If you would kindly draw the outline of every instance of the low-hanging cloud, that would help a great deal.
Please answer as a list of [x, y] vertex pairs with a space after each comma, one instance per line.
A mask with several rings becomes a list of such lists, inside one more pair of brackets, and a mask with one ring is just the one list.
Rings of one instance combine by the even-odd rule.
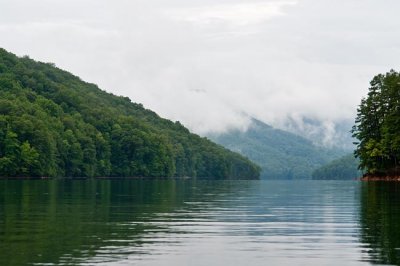
[[27, 54], [36, 59], [53, 62], [110, 92], [127, 96], [164, 116], [173, 120], [179, 120], [197, 133], [220, 132], [232, 128], [246, 129], [253, 117], [282, 128], [288, 127], [288, 120], [301, 124], [304, 117], [321, 121], [326, 127], [328, 132], [332, 131], [332, 123], [353, 118], [361, 97], [365, 95], [372, 75], [397, 67], [400, 57], [400, 23], [397, 12], [400, 8], [400, 2], [396, 0], [343, 0], [339, 1], [317, 0], [276, 0], [252, 1], [204, 0], [200, 1], [172, 0], [96, 1], [0, 0], [0, 46], [20, 55]]

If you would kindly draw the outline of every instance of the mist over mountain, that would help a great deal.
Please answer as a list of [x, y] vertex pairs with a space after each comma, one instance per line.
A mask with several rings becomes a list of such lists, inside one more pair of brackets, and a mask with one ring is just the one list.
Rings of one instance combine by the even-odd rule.
[[231, 150], [241, 153], [261, 166], [262, 170], [261, 177], [267, 179], [311, 179], [312, 172], [316, 169], [349, 152], [346, 149], [334, 147], [329, 148], [316, 145], [312, 141], [300, 136], [284, 130], [277, 129], [258, 120], [252, 118], [252, 122], [246, 130], [240, 130], [236, 129], [220, 134], [210, 134], [209, 138]]
[[327, 148], [336, 148], [346, 150], [350, 152], [353, 151], [355, 147], [353, 143], [355, 141], [352, 136], [351, 129], [354, 124], [354, 119], [345, 119], [337, 121], [323, 120], [314, 119], [306, 117], [297, 118], [289, 117], [281, 122], [280, 128], [282, 129], [303, 137], [312, 141], [315, 145]]

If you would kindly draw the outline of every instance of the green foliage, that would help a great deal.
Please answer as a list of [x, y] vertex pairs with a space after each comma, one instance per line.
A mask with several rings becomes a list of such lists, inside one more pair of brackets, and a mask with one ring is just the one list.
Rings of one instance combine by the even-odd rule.
[[39, 154], [35, 148], [31, 147], [28, 141], [25, 141], [20, 147], [20, 171], [22, 174], [27, 176], [32, 173], [33, 174], [38, 174], [34, 172], [38, 168], [39, 160], [38, 162]]
[[371, 82], [367, 98], [362, 99], [361, 103], [358, 109], [355, 124], [352, 131], [354, 136], [358, 139], [357, 147], [355, 154], [360, 160], [360, 169], [366, 170], [370, 174], [380, 175], [393, 174], [397, 174], [399, 166], [400, 146], [400, 74], [392, 70], [384, 75], [380, 74], [374, 77]]
[[0, 48], [0, 176], [6, 177], [21, 176], [49, 176], [86, 177], [102, 176], [125, 177], [194, 177], [226, 179], [249, 178], [258, 178], [260, 169], [247, 159], [190, 132], [178, 122], [174, 123], [159, 116], [141, 105], [131, 102], [129, 98], [116, 96], [101, 90], [95, 85], [84, 82], [78, 78], [49, 64], [36, 62], [26, 57], [20, 58]]
[[362, 172], [358, 170], [359, 160], [355, 158], [353, 154], [349, 154], [338, 159], [334, 160], [327, 164], [313, 171], [312, 175], [312, 179], [323, 180], [353, 180], [361, 176]]
[[238, 152], [246, 156], [261, 166], [262, 170], [261, 177], [267, 179], [310, 179], [313, 170], [343, 155], [344, 151], [340, 150], [328, 149], [315, 146], [309, 140], [288, 132], [276, 129], [257, 120], [253, 119], [252, 124], [246, 132], [237, 131], [232, 131], [220, 135], [210, 136], [214, 141], [230, 149]]

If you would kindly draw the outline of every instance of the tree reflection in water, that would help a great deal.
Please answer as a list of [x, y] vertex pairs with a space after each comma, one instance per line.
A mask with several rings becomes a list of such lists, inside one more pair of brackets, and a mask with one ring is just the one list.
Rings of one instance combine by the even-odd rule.
[[381, 264], [385, 264], [400, 265], [400, 183], [394, 182], [371, 182], [362, 184], [361, 205], [360, 221], [361, 223], [361, 242], [365, 244], [368, 249], [368, 260], [374, 263]]

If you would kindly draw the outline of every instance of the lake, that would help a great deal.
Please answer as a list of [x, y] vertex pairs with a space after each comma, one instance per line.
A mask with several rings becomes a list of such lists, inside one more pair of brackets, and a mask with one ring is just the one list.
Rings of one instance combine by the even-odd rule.
[[400, 265], [400, 185], [395, 183], [340, 181], [238, 181], [163, 180], [0, 180], [0, 265], [172, 265], [176, 266], [199, 265], [369, 265], [373, 264]]

